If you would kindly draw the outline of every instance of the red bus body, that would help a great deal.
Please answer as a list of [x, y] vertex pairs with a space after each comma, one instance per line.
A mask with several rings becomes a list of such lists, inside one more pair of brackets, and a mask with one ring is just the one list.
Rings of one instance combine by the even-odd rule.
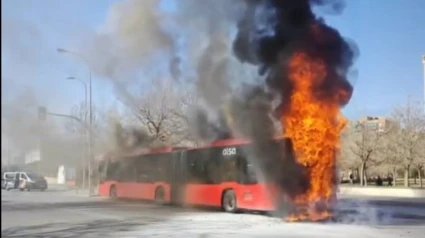
[[[102, 167], [104, 178], [100, 181], [99, 192], [100, 196], [113, 196], [119, 198], [124, 198], [150, 200], [157, 200], [158, 190], [163, 192], [162, 198], [164, 203], [183, 205], [195, 205], [223, 207], [223, 197], [226, 191], [232, 190], [236, 198], [237, 209], [261, 211], [271, 211], [275, 209], [273, 197], [268, 193], [273, 190], [272, 186], [252, 178], [249, 172], [250, 165], [244, 154], [245, 148], [250, 146], [249, 140], [238, 140], [230, 140], [218, 141], [207, 147], [187, 149], [177, 148], [167, 148], [160, 151], [121, 157], [117, 160], [108, 162], [108, 168]], [[146, 170], [151, 170], [152, 174], [159, 170], [164, 176], [151, 175], [156, 178], [149, 179], [141, 175], [150, 172]], [[161, 165], [151, 167], [143, 162], [149, 160]]]

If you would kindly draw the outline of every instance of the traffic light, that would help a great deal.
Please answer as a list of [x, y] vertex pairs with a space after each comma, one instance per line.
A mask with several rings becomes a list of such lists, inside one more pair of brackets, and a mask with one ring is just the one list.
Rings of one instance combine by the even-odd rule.
[[46, 107], [39, 106], [38, 109], [38, 119], [43, 121], [46, 120], [47, 115], [47, 111]]

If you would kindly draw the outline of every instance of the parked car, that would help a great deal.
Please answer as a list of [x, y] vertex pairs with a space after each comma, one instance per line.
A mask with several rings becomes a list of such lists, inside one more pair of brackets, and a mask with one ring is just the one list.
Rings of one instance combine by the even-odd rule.
[[30, 191], [32, 189], [38, 189], [42, 191], [44, 191], [49, 187], [45, 178], [39, 174], [32, 172], [25, 172], [19, 171], [17, 172], [5, 172], [2, 177], [2, 189], [10, 190], [11, 189], [19, 189], [22, 191], [26, 190]]
[[2, 189], [6, 189], [8, 190], [14, 187], [15, 181], [16, 172], [4, 172], [2, 175]]

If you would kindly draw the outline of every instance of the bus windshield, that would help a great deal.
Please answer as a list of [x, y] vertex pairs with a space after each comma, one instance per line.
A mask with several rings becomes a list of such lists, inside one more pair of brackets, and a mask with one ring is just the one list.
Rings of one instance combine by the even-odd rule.
[[251, 183], [257, 183], [258, 181], [256, 171], [257, 173], [256, 169], [253, 164], [249, 163], [248, 163], [246, 167], [245, 176], [246, 176], [246, 182]]

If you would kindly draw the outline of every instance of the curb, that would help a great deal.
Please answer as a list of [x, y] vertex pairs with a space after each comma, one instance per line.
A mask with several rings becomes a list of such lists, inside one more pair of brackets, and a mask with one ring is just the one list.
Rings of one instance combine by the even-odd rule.
[[425, 189], [400, 188], [385, 188], [363, 187], [339, 187], [338, 195], [343, 195], [359, 196], [378, 197], [384, 197], [405, 198], [425, 198]]

